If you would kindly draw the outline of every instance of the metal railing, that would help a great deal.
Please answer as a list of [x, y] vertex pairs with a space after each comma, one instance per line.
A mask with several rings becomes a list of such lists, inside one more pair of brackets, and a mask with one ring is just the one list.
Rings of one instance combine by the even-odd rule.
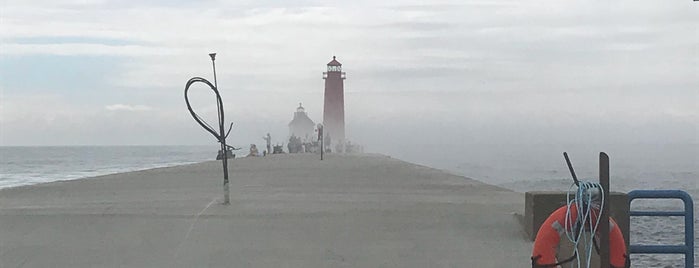
[[684, 211], [639, 211], [629, 210], [629, 216], [654, 216], [658, 217], [677, 216], [683, 216], [685, 224], [685, 240], [684, 245], [630, 245], [629, 254], [685, 254], [685, 268], [694, 268], [694, 215], [693, 200], [689, 194], [680, 190], [635, 190], [628, 193], [629, 201], [629, 206], [634, 199], [681, 199], [684, 203]]

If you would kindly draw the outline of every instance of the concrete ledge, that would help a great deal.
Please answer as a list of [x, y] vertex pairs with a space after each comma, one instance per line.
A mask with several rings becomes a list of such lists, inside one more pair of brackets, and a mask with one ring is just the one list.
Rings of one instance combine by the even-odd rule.
[[[537, 233], [541, 225], [549, 216], [555, 210], [566, 204], [566, 191], [533, 191], [525, 193], [525, 203], [524, 228], [530, 240], [534, 241]], [[629, 208], [628, 197], [626, 193], [616, 192], [611, 192], [611, 198], [607, 201], [611, 200], [610, 215], [619, 224], [627, 246], [629, 243]]]

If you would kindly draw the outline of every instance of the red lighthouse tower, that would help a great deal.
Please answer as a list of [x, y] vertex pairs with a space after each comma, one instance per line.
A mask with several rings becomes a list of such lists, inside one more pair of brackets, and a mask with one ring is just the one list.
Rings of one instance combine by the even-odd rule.
[[342, 64], [336, 60], [336, 56], [333, 56], [333, 60], [327, 64], [327, 72], [323, 72], [323, 78], [325, 81], [324, 104], [323, 118], [324, 130], [325, 135], [330, 137], [332, 142], [338, 142], [343, 143], [345, 139], [344, 100], [344, 90], [343, 81], [345, 78], [345, 72], [342, 72]]

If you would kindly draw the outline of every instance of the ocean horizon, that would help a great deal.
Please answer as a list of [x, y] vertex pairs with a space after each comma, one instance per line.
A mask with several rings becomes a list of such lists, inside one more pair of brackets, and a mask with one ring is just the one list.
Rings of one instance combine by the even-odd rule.
[[[670, 185], [689, 191], [695, 191], [699, 186], [699, 144], [646, 145], [642, 144], [614, 145], [605, 150], [601, 146], [573, 145], [497, 145], [489, 144], [469, 145], [420, 145], [398, 150], [389, 146], [380, 150], [366, 150], [372, 153], [379, 153], [410, 162], [438, 169], [521, 192], [532, 190], [555, 190], [570, 184], [571, 178], [561, 152], [568, 151], [578, 177], [584, 180], [596, 180], [598, 170], [597, 155], [603, 150], [610, 155], [610, 171], [612, 179], [612, 187], [616, 186], [618, 191], [628, 191], [641, 187], [655, 189]], [[179, 165], [215, 160], [218, 147], [214, 145], [84, 145], [28, 146], [0, 146], [0, 188], [61, 180], [67, 180], [146, 169]], [[246, 154], [247, 148], [238, 151], [239, 157]]]

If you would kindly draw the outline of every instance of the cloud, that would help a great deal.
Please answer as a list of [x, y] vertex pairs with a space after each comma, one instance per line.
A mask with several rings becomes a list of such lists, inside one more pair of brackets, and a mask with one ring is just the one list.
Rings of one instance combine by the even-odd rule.
[[117, 104], [111, 104], [113, 105], [109, 105], [105, 106], [105, 109], [111, 111], [149, 111], [153, 110], [153, 108], [145, 105], [137, 105]]
[[[554, 133], [569, 133], [574, 128], [582, 138], [602, 120], [606, 129], [623, 128], [615, 133], [633, 133], [638, 126], [667, 123], [667, 138], [692, 136], [683, 125], [699, 125], [699, 108], [696, 104], [699, 79], [696, 75], [699, 57], [694, 57], [699, 41], [695, 35], [696, 8], [688, 8], [693, 3], [663, 3], [652, 0], [633, 0], [610, 3], [595, 1], [431, 1], [428, 6], [412, 0], [388, 5], [379, 1], [330, 2], [326, 1], [210, 1], [204, 4], [157, 0], [143, 3], [103, 0], [87, 1], [5, 1], [0, 26], [0, 68], [5, 64], [1, 77], [13, 77], [0, 83], [8, 95], [0, 106], [4, 111], [3, 123], [15, 128], [21, 120], [8, 121], [8, 117], [50, 119], [51, 114], [67, 114], [61, 118], [81, 120], [83, 126], [102, 121], [94, 116], [111, 118], [123, 128], [118, 136], [106, 131], [102, 137], [118, 143], [131, 131], [139, 131], [129, 123], [147, 125], [150, 121], [164, 131], [176, 132], [181, 124], [198, 131], [187, 114], [182, 97], [184, 84], [192, 75], [212, 79], [209, 52], [217, 52], [217, 77], [226, 108], [226, 119], [236, 122], [239, 137], [259, 138], [259, 132], [283, 133], [297, 103], [302, 101], [315, 121], [322, 120], [323, 81], [320, 76], [332, 55], [337, 55], [348, 75], [345, 81], [347, 122], [358, 136], [381, 129], [389, 135], [427, 124], [435, 129], [448, 125], [454, 136], [505, 137], [492, 131], [522, 131], [537, 141], [554, 138]], [[51, 94], [69, 99], [70, 106], [89, 107], [90, 114], [62, 106], [53, 107], [52, 113], [18, 115], [12, 107], [30, 106], [26, 100], [12, 96], [18, 92], [37, 95]], [[209, 120], [216, 117], [205, 110], [212, 102], [204, 89], [199, 105]], [[169, 120], [138, 117], [143, 114], [115, 111], [149, 111]], [[388, 123], [397, 127], [393, 133], [380, 127]], [[67, 131], [77, 140], [82, 141], [80, 133]], [[59, 123], [50, 125], [56, 130], [68, 127]], [[35, 57], [58, 59], [45, 61], [31, 60]], [[646, 134], [647, 140], [663, 136]], [[85, 83], [97, 78], [101, 83]], [[61, 141], [72, 139], [66, 133]], [[127, 141], [137, 141], [136, 134]], [[127, 104], [136, 99], [139, 105]]]
[[4, 44], [0, 55], [58, 55], [62, 56], [89, 55], [114, 56], [172, 55], [177, 53], [177, 49], [148, 46], [130, 45], [110, 45], [100, 44], [78, 43], [69, 43], [65, 44]]

